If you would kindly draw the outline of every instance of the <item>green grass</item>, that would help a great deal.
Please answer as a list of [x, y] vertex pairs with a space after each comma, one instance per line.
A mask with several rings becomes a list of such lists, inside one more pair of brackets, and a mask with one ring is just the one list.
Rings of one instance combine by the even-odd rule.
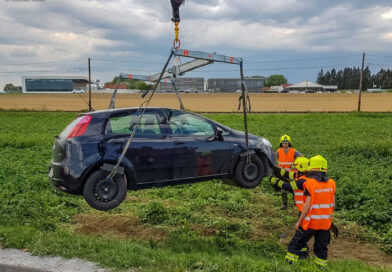
[[[223, 184], [219, 181], [129, 192], [127, 200], [116, 209], [107, 213], [91, 210], [81, 197], [58, 192], [50, 188], [47, 175], [54, 135], [58, 134], [78, 114], [72, 113], [0, 112], [0, 200], [0, 243], [3, 247], [24, 248], [38, 255], [60, 255], [68, 258], [77, 257], [96, 262], [104, 266], [120, 269], [135, 267], [145, 271], [314, 271], [315, 267], [310, 260], [291, 267], [282, 260], [286, 250], [279, 240], [280, 233], [292, 230], [295, 221], [296, 211], [279, 212], [280, 196], [274, 192], [267, 182], [252, 191]], [[307, 157], [322, 154], [329, 162], [329, 175], [337, 181], [337, 207], [336, 218], [340, 227], [348, 230], [346, 234], [359, 240], [375, 243], [387, 253], [392, 254], [392, 129], [392, 114], [351, 113], [344, 114], [252, 114], [248, 117], [250, 133], [266, 137], [277, 147], [279, 138], [283, 133], [292, 136], [294, 146]], [[342, 261], [330, 262], [329, 271], [387, 271], [384, 269], [367, 266], [357, 261]], [[242, 116], [238, 114], [209, 114], [205, 116], [236, 129], [242, 129]], [[83, 224], [78, 215], [94, 218], [94, 228], [87, 226], [87, 232], [82, 229]], [[157, 239], [156, 231], [167, 234], [163, 239]], [[137, 225], [140, 233], [132, 232]]]

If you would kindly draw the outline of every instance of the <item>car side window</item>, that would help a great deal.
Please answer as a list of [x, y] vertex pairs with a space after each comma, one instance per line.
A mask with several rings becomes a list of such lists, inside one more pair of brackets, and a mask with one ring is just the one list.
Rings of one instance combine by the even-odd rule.
[[190, 135], [209, 136], [214, 135], [215, 131], [213, 127], [209, 122], [191, 114], [187, 113], [177, 112], [173, 112], [169, 122], [169, 125], [173, 134], [176, 135]]
[[[110, 130], [106, 129], [107, 133], [109, 130], [113, 134], [130, 134], [137, 123], [139, 116], [140, 115], [135, 112], [130, 114], [119, 116], [114, 116], [109, 118], [108, 125], [111, 129]], [[156, 114], [152, 112], [146, 112], [141, 119], [138, 127], [137, 127], [135, 135], [157, 135], [161, 134], [161, 132], [158, 120]]]

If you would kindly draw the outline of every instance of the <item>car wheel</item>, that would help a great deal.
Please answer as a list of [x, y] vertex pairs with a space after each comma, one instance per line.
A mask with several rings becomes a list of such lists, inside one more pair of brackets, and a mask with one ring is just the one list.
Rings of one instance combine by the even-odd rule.
[[97, 170], [90, 175], [84, 185], [83, 190], [83, 194], [84, 198], [89, 205], [95, 209], [103, 211], [114, 209], [116, 207], [125, 199], [127, 191], [127, 185], [124, 176], [117, 175], [111, 180], [107, 180], [106, 177], [107, 177], [102, 170]]
[[264, 165], [261, 159], [256, 156], [252, 156], [250, 161], [248, 164], [246, 158], [241, 158], [236, 167], [235, 172], [235, 180], [238, 186], [245, 188], [254, 188], [260, 184], [264, 176], [265, 170]]

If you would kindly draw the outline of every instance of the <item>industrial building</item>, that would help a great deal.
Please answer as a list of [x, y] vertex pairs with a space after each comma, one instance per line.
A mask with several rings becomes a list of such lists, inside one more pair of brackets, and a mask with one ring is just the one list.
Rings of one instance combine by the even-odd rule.
[[[207, 86], [206, 90], [210, 92], [236, 92], [237, 90], [241, 90], [241, 79], [239, 78], [212, 78], [207, 80]], [[249, 92], [263, 92], [263, 89], [265, 78], [246, 78], [245, 83]]]
[[88, 78], [81, 76], [22, 76], [22, 89], [23, 93], [71, 93], [75, 90], [87, 90]]
[[[181, 78], [174, 78], [174, 82], [177, 90], [180, 92], [204, 92], [204, 78], [179, 77]], [[174, 92], [174, 88], [170, 79], [166, 79], [160, 83], [158, 87], [158, 92]]]

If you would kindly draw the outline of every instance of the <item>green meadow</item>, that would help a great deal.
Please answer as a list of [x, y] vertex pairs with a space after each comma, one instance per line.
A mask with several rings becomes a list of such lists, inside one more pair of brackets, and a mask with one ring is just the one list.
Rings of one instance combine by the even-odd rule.
[[[219, 180], [195, 184], [128, 192], [126, 200], [117, 208], [109, 212], [96, 211], [89, 207], [82, 197], [55, 191], [51, 188], [47, 177], [54, 136], [60, 133], [65, 126], [76, 117], [77, 113], [9, 112], [0, 112], [0, 246], [24, 249], [34, 254], [61, 256], [68, 258], [76, 257], [98, 263], [102, 266], [119, 270], [135, 269], [139, 271], [316, 271], [316, 267], [310, 259], [291, 266], [285, 263], [286, 246], [293, 233], [297, 213], [293, 204], [288, 211], [280, 212], [280, 194], [275, 192], [266, 178], [257, 189], [248, 190], [228, 185]], [[384, 263], [366, 264], [366, 260], [359, 260], [347, 250], [344, 256], [331, 258], [328, 271], [392, 271], [392, 114], [358, 113], [336, 114], [318, 114], [249, 114], [249, 133], [268, 138], [276, 149], [281, 135], [286, 134], [292, 136], [293, 146], [308, 158], [321, 153], [328, 161], [329, 176], [337, 181], [335, 224], [340, 228], [341, 236], [332, 240], [331, 253], [335, 244], [356, 245], [358, 251], [362, 247], [370, 246], [386, 256]], [[242, 114], [206, 114], [205, 116], [235, 129], [243, 130]]]

